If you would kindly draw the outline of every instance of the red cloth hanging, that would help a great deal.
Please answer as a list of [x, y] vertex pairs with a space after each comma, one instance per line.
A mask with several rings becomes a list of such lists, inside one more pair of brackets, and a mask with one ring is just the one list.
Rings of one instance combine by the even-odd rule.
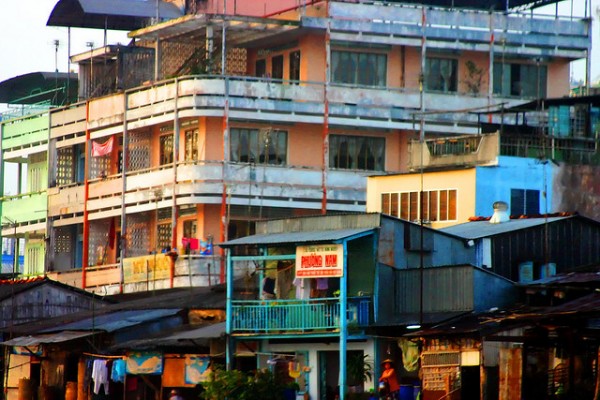
[[112, 135], [108, 140], [103, 143], [95, 142], [97, 141], [92, 141], [92, 155], [93, 157], [104, 156], [109, 154], [112, 153], [113, 149], [114, 142], [114, 138]]

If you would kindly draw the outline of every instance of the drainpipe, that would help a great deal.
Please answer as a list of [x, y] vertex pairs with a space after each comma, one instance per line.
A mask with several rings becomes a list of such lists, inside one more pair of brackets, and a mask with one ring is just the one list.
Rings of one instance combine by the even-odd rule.
[[[339, 355], [339, 366], [347, 366], [347, 341], [348, 337], [347, 330], [347, 287], [348, 265], [348, 259], [347, 255], [348, 251], [347, 245], [347, 241], [343, 241], [343, 275], [340, 279], [340, 295], [339, 302], [340, 300], [339, 308], [340, 332]], [[339, 368], [340, 400], [344, 400], [345, 396], [347, 383], [346, 368]]]
[[120, 226], [121, 232], [120, 255], [120, 261], [119, 265], [120, 273], [120, 293], [123, 293], [124, 289], [124, 261], [126, 254], [126, 242], [127, 244], [126, 235], [127, 231], [126, 222], [126, 208], [125, 199], [127, 184], [127, 178], [126, 174], [128, 165], [129, 153], [128, 145], [129, 139], [127, 120], [128, 99], [127, 91], [123, 91], [123, 149], [121, 171], [122, 188], [121, 203], [121, 219]]
[[[330, 58], [331, 54], [330, 47], [330, 38], [331, 26], [329, 14], [329, 8], [328, 8], [327, 17], [328, 19], [325, 37], [326, 60], [325, 77], [325, 81], [323, 94], [324, 100], [323, 128], [322, 137], [322, 143], [323, 147], [322, 151], [323, 155], [322, 166], [322, 191], [321, 214], [326, 214], [327, 210], [327, 179], [329, 156], [329, 123], [328, 116], [329, 112], [328, 93], [328, 88], [330, 80]], [[328, 2], [328, 7], [330, 3]]]
[[89, 217], [88, 210], [89, 188], [89, 181], [90, 145], [89, 114], [89, 105], [90, 101], [89, 98], [86, 102], [86, 128], [85, 135], [84, 180], [84, 200], [83, 223], [83, 238], [82, 261], [82, 289], [86, 289], [86, 274], [89, 263]]
[[[179, 81], [175, 78], [175, 91], [174, 114], [174, 124], [173, 157], [173, 178], [172, 201], [172, 219], [171, 223], [172, 233], [172, 238], [171, 247], [173, 252], [177, 247], [177, 222], [178, 218], [177, 201], [177, 171], [179, 154], [180, 131], [178, 109], [179, 85]], [[172, 289], [174, 285], [175, 267], [175, 258], [173, 257], [170, 274], [170, 286]]]

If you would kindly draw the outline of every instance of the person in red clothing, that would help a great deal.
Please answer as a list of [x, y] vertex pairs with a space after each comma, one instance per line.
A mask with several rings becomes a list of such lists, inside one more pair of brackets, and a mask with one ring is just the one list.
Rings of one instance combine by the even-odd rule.
[[389, 397], [397, 400], [399, 392], [400, 387], [394, 367], [393, 361], [391, 359], [387, 359], [382, 362], [384, 369], [378, 382], [385, 382], [388, 390], [389, 390]]

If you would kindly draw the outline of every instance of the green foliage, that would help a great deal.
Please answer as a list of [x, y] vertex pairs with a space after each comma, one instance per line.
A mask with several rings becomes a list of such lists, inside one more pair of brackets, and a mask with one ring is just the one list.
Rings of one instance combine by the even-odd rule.
[[205, 400], [282, 400], [284, 389], [289, 388], [298, 389], [298, 384], [294, 381], [287, 384], [283, 378], [275, 376], [269, 369], [259, 370], [249, 375], [237, 370], [226, 371], [220, 368], [216, 368], [211, 375], [209, 381], [203, 384], [204, 390], [202, 397]]
[[364, 382], [372, 380], [373, 372], [373, 367], [372, 362], [368, 359], [368, 355], [360, 353], [355, 353], [350, 356], [347, 361], [347, 371], [349, 382], [351, 382], [363, 384]]

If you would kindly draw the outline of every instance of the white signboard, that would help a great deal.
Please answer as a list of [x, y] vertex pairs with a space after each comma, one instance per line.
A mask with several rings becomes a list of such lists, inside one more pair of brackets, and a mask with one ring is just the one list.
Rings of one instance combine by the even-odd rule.
[[296, 249], [296, 278], [302, 278], [342, 277], [344, 268], [343, 261], [343, 246], [340, 244], [328, 244], [326, 245], [320, 245], [298, 246]]

